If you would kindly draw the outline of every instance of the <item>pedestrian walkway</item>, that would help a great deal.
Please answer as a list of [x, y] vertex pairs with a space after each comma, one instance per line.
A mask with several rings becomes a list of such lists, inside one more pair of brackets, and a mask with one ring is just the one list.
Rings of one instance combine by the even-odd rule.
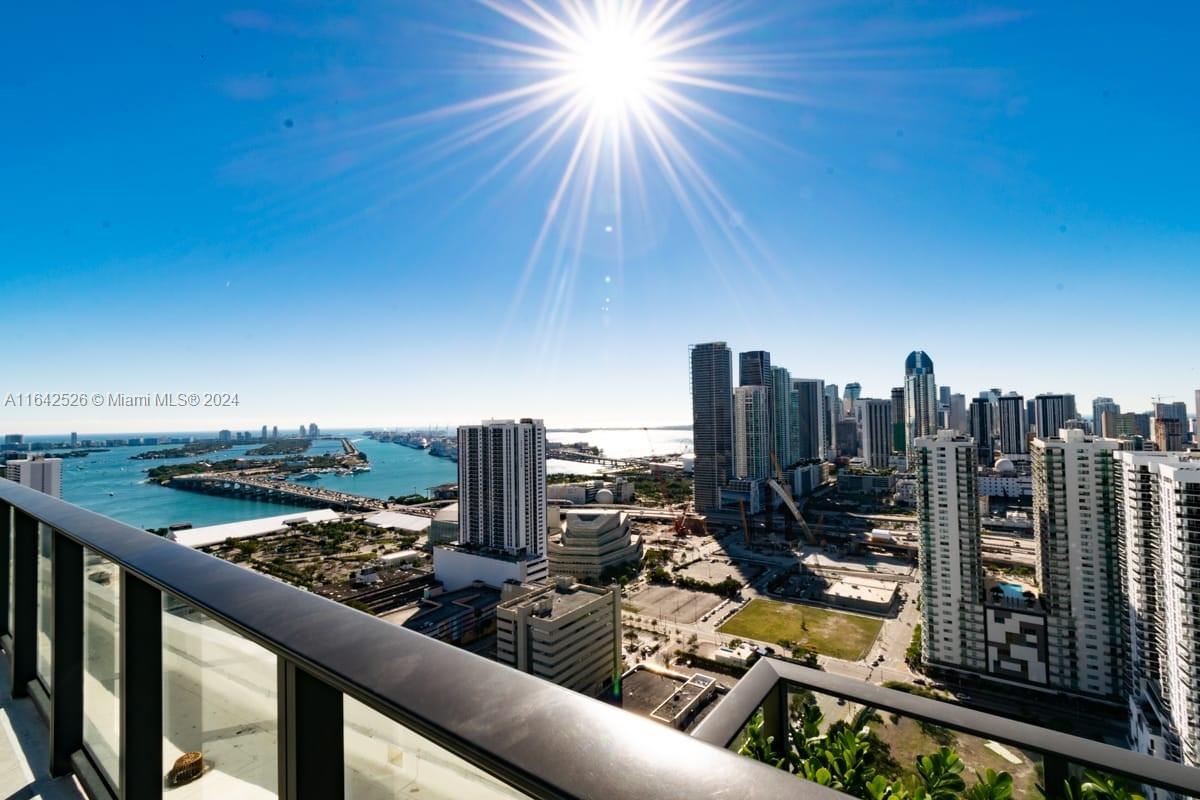
[[48, 775], [48, 728], [29, 698], [14, 699], [11, 695], [10, 664], [6, 653], [0, 656], [0, 800], [82, 800], [85, 796], [71, 775], [55, 779]]

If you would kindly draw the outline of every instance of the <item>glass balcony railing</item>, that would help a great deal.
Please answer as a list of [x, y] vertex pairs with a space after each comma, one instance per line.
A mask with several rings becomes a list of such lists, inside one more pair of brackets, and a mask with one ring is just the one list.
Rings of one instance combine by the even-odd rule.
[[577, 798], [831, 798], [842, 796], [779, 772], [666, 727], [232, 564], [12, 483], [0, 479], [0, 643], [9, 662], [13, 697], [29, 696], [48, 723], [50, 774], [76, 776], [91, 798], [198, 800], [272, 798], [331, 800]]

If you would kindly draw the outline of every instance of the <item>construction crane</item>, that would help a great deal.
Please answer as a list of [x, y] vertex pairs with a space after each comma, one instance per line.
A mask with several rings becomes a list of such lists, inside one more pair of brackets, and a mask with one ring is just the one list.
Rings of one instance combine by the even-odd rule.
[[776, 477], [768, 479], [768, 485], [782, 500], [795, 519], [799, 523], [807, 541], [811, 545], [816, 545], [816, 540], [812, 532], [807, 525], [800, 510], [785, 485], [785, 479], [776, 454], [772, 449], [771, 458]]

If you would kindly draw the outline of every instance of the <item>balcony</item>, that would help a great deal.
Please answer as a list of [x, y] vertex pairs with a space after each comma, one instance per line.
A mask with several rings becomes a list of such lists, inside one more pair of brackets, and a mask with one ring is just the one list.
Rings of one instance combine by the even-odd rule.
[[0, 479], [0, 632], [11, 684], [4, 711], [28, 716], [45, 746], [9, 748], [0, 736], [0, 767], [15, 763], [27, 778], [10, 796], [68, 797], [72, 775], [91, 798], [322, 798], [620, 798], [825, 798], [839, 795], [663, 726], [242, 568]]

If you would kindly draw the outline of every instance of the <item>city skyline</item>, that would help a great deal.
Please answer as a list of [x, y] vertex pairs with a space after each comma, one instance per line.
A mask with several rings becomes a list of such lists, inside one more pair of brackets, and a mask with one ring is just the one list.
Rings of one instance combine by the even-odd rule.
[[[534, 269], [515, 327], [505, 324], [565, 153], [552, 152], [545, 169], [468, 192], [512, 141], [449, 163], [428, 157], [449, 130], [411, 123], [420, 114], [503, 87], [480, 72], [477, 48], [447, 30], [513, 38], [521, 32], [483, 7], [424, 2], [354, 11], [161, 9], [130, 28], [101, 8], [85, 7], [66, 30], [28, 8], [14, 14], [9, 60], [26, 79], [4, 89], [26, 124], [1, 131], [10, 192], [0, 222], [7, 247], [0, 287], [14, 331], [37, 325], [39, 346], [10, 353], [3, 392], [207, 390], [240, 393], [246, 413], [183, 424], [174, 416], [133, 424], [108, 412], [70, 424], [55, 414], [0, 408], [3, 427], [36, 431], [241, 426], [271, 416], [339, 418], [346, 424], [446, 424], [492, 414], [533, 413], [562, 425], [673, 424], [687, 420], [685, 345], [720, 338], [771, 351], [796, 374], [863, 383], [863, 396], [882, 397], [895, 383], [896, 354], [924, 348], [937, 359], [940, 379], [956, 387], [1015, 386], [1026, 396], [1060, 390], [1143, 408], [1152, 394], [1187, 399], [1200, 383], [1200, 367], [1131, 334], [1089, 348], [1098, 321], [1126, 332], [1161, 324], [1152, 303], [1128, 304], [1113, 312], [1094, 307], [1149, 274], [1168, 277], [1180, 297], [1196, 296], [1195, 162], [1186, 149], [1198, 106], [1169, 100], [1192, 92], [1173, 55], [1186, 50], [1186, 19], [1136, 19], [1088, 6], [970, 11], [837, 8], [788, 13], [726, 44], [799, 57], [759, 86], [802, 99], [721, 95], [696, 89], [693, 96], [782, 146], [739, 134], [726, 137], [734, 153], [688, 139], [730, 202], [729, 220], [755, 236], [766, 254], [710, 256], [669, 190], [649, 185], [654, 213], [629, 224], [620, 263], [611, 244], [612, 206], [597, 201], [586, 225], [578, 276], [558, 307], [569, 321], [547, 354], [541, 304], [559, 291], [546, 265]], [[424, 389], [432, 358], [490, 387], [487, 409], [469, 392]], [[1013, 286], [984, 319], [976, 301], [983, 286]], [[881, 352], [875, 342], [894, 338], [899, 326], [906, 346]], [[1040, 343], [1049, 322], [1062, 346], [1048, 352]], [[826, 330], [820, 349], [800, 343]]]

